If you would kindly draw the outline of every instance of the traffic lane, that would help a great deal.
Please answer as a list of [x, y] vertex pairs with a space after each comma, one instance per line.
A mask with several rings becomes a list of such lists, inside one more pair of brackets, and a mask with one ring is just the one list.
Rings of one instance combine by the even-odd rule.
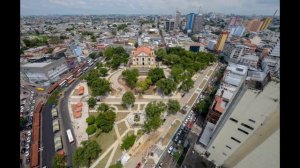
[[59, 111], [61, 115], [61, 123], [62, 127], [61, 132], [62, 130], [62, 135], [64, 146], [65, 151], [66, 149], [67, 165], [71, 166], [72, 164], [72, 155], [76, 149], [76, 138], [74, 138], [74, 143], [70, 144], [67, 137], [66, 132], [67, 129], [71, 129], [73, 135], [74, 135], [73, 126], [69, 115], [68, 106], [68, 98], [72, 91], [77, 85], [80, 81], [81, 80], [76, 80], [72, 85], [67, 88], [59, 104]]
[[54, 137], [53, 128], [51, 111], [52, 109], [52, 105], [46, 104], [45, 105], [42, 112], [42, 143], [43, 147], [42, 154], [42, 164], [43, 166], [52, 167], [52, 160], [55, 154], [54, 141]]

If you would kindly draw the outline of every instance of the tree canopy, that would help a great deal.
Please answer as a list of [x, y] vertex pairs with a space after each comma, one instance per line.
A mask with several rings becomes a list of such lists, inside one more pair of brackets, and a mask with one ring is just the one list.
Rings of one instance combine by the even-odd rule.
[[91, 59], [95, 59], [100, 56], [96, 53], [94, 52], [93, 52], [89, 54], [89, 56]]
[[170, 75], [171, 73], [171, 78], [177, 83], [181, 82], [184, 78], [183, 73], [184, 72], [183, 68], [179, 65], [180, 66], [176, 66], [172, 67], [171, 71]]
[[192, 87], [193, 89], [194, 83], [194, 82], [190, 77], [188, 78], [182, 82], [182, 85], [181, 83], [180, 89], [186, 92], [188, 92]]
[[99, 78], [100, 75], [98, 70], [97, 69], [93, 69], [86, 75], [85, 79], [87, 80], [87, 84], [90, 88], [92, 92], [92, 96], [98, 96], [103, 95], [108, 92], [111, 91], [110, 85], [109, 81], [105, 80], [106, 79]]
[[169, 100], [167, 104], [167, 108], [169, 113], [174, 114], [176, 114], [180, 109], [180, 105], [178, 101], [176, 100]]
[[83, 145], [82, 147], [78, 147], [73, 154], [72, 158], [73, 162], [73, 165], [76, 167], [88, 166], [89, 167], [91, 160], [96, 159], [101, 151], [102, 151], [100, 146], [99, 145], [96, 141], [86, 140], [88, 141], [83, 141], [82, 144]]
[[55, 154], [52, 161], [52, 167], [55, 168], [67, 168], [64, 155], [56, 154]]
[[109, 166], [109, 168], [123, 168], [123, 166], [121, 162], [122, 161], [117, 161], [117, 163], [113, 165]]
[[146, 120], [143, 127], [144, 127], [145, 132], [151, 132], [152, 130], [156, 130], [163, 123], [161, 117], [162, 112], [164, 112], [166, 107], [166, 105], [162, 102], [152, 102], [148, 103], [145, 110], [146, 112]]
[[113, 129], [113, 125], [115, 121], [116, 115], [116, 113], [110, 110], [107, 111], [103, 113], [99, 113], [99, 114], [96, 119], [95, 123], [98, 129], [99, 127], [102, 131], [107, 133], [108, 132], [112, 130]]
[[98, 107], [97, 111], [100, 112], [105, 112], [109, 110], [109, 106], [105, 103], [101, 103]]
[[86, 130], [86, 133], [89, 135], [91, 135], [95, 133], [97, 129], [95, 125], [89, 125]]
[[162, 79], [157, 82], [157, 86], [163, 91], [164, 95], [168, 95], [172, 92], [176, 90], [176, 86], [177, 86], [175, 82], [171, 79], [167, 78], [169, 79]]
[[129, 54], [126, 51], [123, 47], [109, 47], [104, 51], [104, 55], [106, 59], [107, 63], [111, 68], [116, 69], [122, 64], [120, 63], [125, 63], [125, 65], [128, 61]]
[[135, 100], [135, 96], [134, 95], [131, 91], [128, 91], [124, 93], [122, 97], [122, 104], [125, 105], [130, 105], [130, 106], [134, 104]]
[[126, 70], [122, 72], [123, 79], [125, 80], [127, 84], [130, 88], [134, 88], [136, 85], [136, 83], [138, 79], [137, 76], [138, 78], [139, 73], [137, 69], [133, 69], [131, 70]]
[[96, 105], [96, 99], [94, 97], [90, 97], [87, 102], [89, 107], [92, 108]]
[[133, 133], [132, 135], [129, 135], [128, 137], [128, 135], [122, 140], [123, 142], [121, 146], [121, 149], [123, 149], [127, 150], [131, 148], [134, 144], [136, 137]]
[[137, 85], [137, 87], [143, 91], [147, 90], [150, 86], [152, 83], [151, 79], [148, 77], [144, 80], [142, 80], [138, 81], [136, 85]]
[[92, 115], [90, 116], [87, 118], [86, 119], [86, 123], [87, 121], [88, 125], [91, 125], [95, 123], [95, 116]]
[[158, 68], [153, 68], [155, 69], [150, 69], [148, 73], [148, 76], [151, 80], [154, 85], [157, 81], [158, 81], [163, 78], [165, 78], [165, 76], [163, 70], [164, 69]]

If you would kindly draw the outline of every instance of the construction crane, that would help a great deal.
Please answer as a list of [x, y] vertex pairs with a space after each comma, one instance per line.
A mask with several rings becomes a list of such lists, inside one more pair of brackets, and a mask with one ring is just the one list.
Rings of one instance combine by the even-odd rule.
[[278, 8], [273, 15], [273, 19], [274, 18], [278, 10]]

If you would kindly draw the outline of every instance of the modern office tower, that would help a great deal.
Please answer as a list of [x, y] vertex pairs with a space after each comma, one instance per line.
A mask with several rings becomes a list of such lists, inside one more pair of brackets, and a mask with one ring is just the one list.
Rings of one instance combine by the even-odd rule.
[[265, 18], [262, 20], [263, 22], [261, 26], [260, 30], [266, 30], [272, 21], [272, 18], [270, 17], [266, 17], [268, 18]]
[[179, 29], [180, 21], [181, 13], [178, 11], [176, 11], [175, 22], [174, 29]]
[[191, 32], [192, 30], [193, 25], [195, 17], [197, 14], [193, 13], [191, 13], [187, 15], [186, 18], [186, 25], [185, 29], [187, 32]]
[[172, 18], [171, 20], [169, 20], [165, 21], [165, 31], [173, 31], [174, 30], [175, 22]]
[[253, 32], [258, 32], [260, 29], [263, 23], [263, 22], [258, 19], [254, 19], [254, 20], [249, 21], [247, 25], [247, 30]]
[[229, 33], [230, 32], [224, 31], [220, 33], [216, 46], [215, 50], [218, 52], [222, 51], [224, 47], [225, 41], [227, 40]]

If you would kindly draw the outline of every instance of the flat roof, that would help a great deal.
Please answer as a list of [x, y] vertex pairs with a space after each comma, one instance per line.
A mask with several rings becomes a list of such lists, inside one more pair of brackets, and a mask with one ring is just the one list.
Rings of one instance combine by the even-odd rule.
[[211, 136], [215, 127], [215, 124], [208, 122], [207, 121], [207, 125], [205, 127], [204, 131], [199, 140], [199, 142], [205, 145], [206, 146], [207, 146]]
[[52, 63], [50, 62], [44, 62], [42, 63], [28, 63], [21, 66], [24, 68], [39, 67], [44, 67]]

